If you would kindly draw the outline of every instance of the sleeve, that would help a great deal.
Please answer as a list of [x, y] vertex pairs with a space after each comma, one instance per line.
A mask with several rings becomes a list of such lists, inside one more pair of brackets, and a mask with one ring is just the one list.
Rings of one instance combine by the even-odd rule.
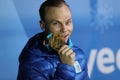
[[75, 63], [74, 66], [71, 66], [67, 64], [59, 63], [55, 73], [54, 80], [90, 80], [88, 75], [87, 60], [84, 53], [82, 52], [84, 51], [77, 49], [79, 50], [75, 51], [76, 55]]
[[67, 64], [59, 63], [55, 71], [55, 73], [53, 73], [53, 77], [51, 73], [53, 69], [50, 69], [50, 65], [51, 65], [50, 63], [44, 60], [44, 61], [35, 62], [34, 64], [28, 63], [24, 63], [19, 66], [19, 68], [18, 79], [16, 80], [75, 80], [75, 75], [76, 75], [74, 67]]
[[[17, 80], [49, 80], [47, 75], [46, 73], [47, 69], [46, 71], [44, 70], [39, 70], [39, 68], [35, 67], [33, 64], [29, 63], [24, 63], [19, 65], [19, 70]], [[47, 73], [48, 73], [48, 72], [47, 71]]]
[[54, 76], [54, 80], [75, 80], [75, 75], [76, 75], [74, 67], [67, 64], [59, 63], [55, 73]]
[[75, 67], [76, 75], [76, 79], [74, 80], [90, 80], [88, 74], [87, 61], [86, 57], [85, 56], [85, 55], [81, 49], [77, 49], [75, 52], [76, 54], [76, 58], [77, 66]]
[[[20, 61], [18, 75], [17, 80], [75, 80], [75, 75], [76, 75], [74, 67], [67, 64], [59, 63], [58, 64], [54, 69], [54, 67], [52, 63], [52, 62], [50, 62], [44, 59], [44, 57], [37, 57], [37, 58], [32, 55], [30, 51], [23, 51], [23, 53], [26, 53], [30, 55], [21, 55], [24, 56], [21, 60], [20, 58]], [[53, 61], [53, 63], [55, 63], [54, 60]]]

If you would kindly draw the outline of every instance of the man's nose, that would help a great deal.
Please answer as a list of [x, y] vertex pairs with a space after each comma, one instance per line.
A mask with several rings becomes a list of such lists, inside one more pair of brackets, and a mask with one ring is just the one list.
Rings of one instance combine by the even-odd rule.
[[67, 31], [67, 27], [64, 23], [61, 27], [61, 32], [66, 32]]

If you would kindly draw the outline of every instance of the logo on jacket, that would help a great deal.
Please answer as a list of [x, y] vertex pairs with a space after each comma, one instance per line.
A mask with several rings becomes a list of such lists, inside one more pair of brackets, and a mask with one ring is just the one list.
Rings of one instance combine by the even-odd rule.
[[79, 62], [77, 61], [76, 60], [74, 65], [76, 73], [77, 73], [81, 72], [81, 68]]

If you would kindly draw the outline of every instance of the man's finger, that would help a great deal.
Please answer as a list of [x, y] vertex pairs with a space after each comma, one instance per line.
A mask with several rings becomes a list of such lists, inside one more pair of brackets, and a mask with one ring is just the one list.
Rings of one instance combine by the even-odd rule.
[[65, 45], [63, 47], [62, 46], [58, 52], [58, 53], [62, 53], [60, 52], [62, 51], [68, 47], [69, 46]]

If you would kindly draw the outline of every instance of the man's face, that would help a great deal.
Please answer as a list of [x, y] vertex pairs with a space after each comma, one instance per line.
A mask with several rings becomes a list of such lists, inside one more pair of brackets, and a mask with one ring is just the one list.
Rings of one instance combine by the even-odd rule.
[[59, 36], [63, 36], [62, 37], [65, 41], [66, 43], [71, 34], [73, 29], [72, 19], [70, 10], [69, 9], [66, 5], [62, 5], [61, 7], [51, 7], [46, 9], [46, 13], [45, 20], [46, 20], [45, 24], [47, 27], [50, 33], [55, 33], [61, 35]]

